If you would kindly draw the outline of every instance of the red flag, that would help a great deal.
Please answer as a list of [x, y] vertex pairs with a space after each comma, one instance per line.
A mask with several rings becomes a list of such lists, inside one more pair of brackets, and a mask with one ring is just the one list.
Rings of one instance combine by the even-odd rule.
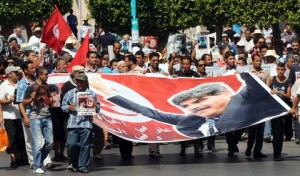
[[47, 46], [51, 48], [55, 51], [60, 55], [65, 42], [67, 39], [72, 33], [72, 32], [67, 24], [63, 18], [60, 12], [56, 6], [55, 5], [55, 9], [53, 13], [49, 18], [47, 22], [43, 31], [41, 42], [46, 43]]
[[70, 74], [72, 71], [72, 67], [76, 65], [82, 65], [84, 68], [87, 61], [86, 55], [89, 50], [89, 35], [90, 31], [88, 30], [84, 40], [82, 44], [78, 50], [71, 63], [68, 65], [67, 70]]

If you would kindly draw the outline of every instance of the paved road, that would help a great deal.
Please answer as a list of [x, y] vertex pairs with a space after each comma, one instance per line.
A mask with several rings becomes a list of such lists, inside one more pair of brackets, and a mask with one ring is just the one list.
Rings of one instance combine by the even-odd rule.
[[[217, 139], [216, 145], [220, 152], [214, 153], [204, 150], [202, 158], [195, 158], [193, 155], [193, 148], [191, 147], [187, 149], [187, 157], [180, 157], [178, 153], [180, 149], [179, 145], [170, 144], [161, 146], [161, 153], [163, 154], [163, 158], [159, 159], [150, 159], [148, 156], [148, 146], [144, 145], [134, 147], [134, 151], [133, 153], [135, 157], [132, 161], [121, 161], [118, 148], [103, 151], [104, 160], [100, 161], [92, 161], [91, 165], [91, 169], [88, 175], [95, 176], [103, 175], [108, 176], [191, 176], [241, 176], [281, 176], [285, 175], [290, 176], [300, 176], [300, 145], [297, 145], [293, 142], [284, 142], [283, 156], [287, 160], [280, 162], [273, 161], [272, 150], [272, 145], [268, 143], [264, 143], [263, 152], [268, 155], [268, 159], [259, 160], [255, 160], [251, 158], [247, 158], [244, 154], [246, 143], [245, 141], [240, 142], [239, 147], [241, 152], [233, 158], [227, 158], [227, 146], [224, 139]], [[31, 169], [27, 166], [20, 167], [16, 170], [7, 170], [9, 163], [9, 159], [8, 155], [1, 153], [0, 156], [0, 176], [29, 176], [34, 175]], [[52, 176], [66, 176], [81, 175], [81, 173], [73, 173], [66, 170], [67, 163], [57, 163], [58, 166], [52, 170], [47, 170], [45, 175]]]

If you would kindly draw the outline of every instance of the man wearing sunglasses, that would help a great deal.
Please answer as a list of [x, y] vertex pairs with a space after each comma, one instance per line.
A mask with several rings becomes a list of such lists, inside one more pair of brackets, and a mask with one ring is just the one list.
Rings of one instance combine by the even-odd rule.
[[37, 78], [35, 82], [26, 89], [24, 99], [22, 104], [26, 106], [26, 110], [27, 114], [30, 119], [30, 129], [32, 138], [33, 160], [33, 172], [37, 174], [42, 174], [46, 172], [41, 168], [41, 164], [46, 158], [46, 157], [50, 152], [52, 148], [53, 142], [53, 135], [52, 122], [50, 113], [49, 108], [49, 99], [47, 93], [47, 86], [48, 72], [46, 68], [41, 67], [37, 69], [36, 74]]

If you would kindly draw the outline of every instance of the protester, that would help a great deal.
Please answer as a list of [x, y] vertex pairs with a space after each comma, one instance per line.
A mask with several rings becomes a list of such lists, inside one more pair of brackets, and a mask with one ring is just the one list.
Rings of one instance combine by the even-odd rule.
[[96, 113], [98, 113], [100, 109], [100, 104], [94, 92], [89, 89], [88, 77], [84, 74], [80, 74], [76, 77], [77, 87], [67, 92], [64, 97], [62, 103], [62, 110], [70, 114], [67, 127], [68, 129], [68, 137], [67, 141], [69, 146], [70, 154], [70, 161], [72, 165], [72, 171], [75, 172], [79, 171], [83, 173], [89, 173], [90, 155], [90, 143], [92, 131], [93, 123], [93, 116], [86, 115], [80, 116], [78, 114], [78, 104], [77, 100], [79, 92], [84, 92], [93, 98], [92, 106], [95, 108]]
[[73, 13], [73, 9], [70, 9], [69, 13], [70, 13], [67, 17], [67, 22], [69, 26], [76, 38], [77, 38], [77, 32], [78, 32], [77, 28], [78, 22], [77, 18]]
[[50, 111], [49, 110], [49, 98], [47, 94], [47, 90], [48, 86], [47, 87], [48, 71], [44, 68], [38, 68], [36, 74], [37, 78], [35, 82], [28, 87], [25, 92], [24, 97], [22, 104], [26, 106], [26, 111], [30, 119], [30, 128], [32, 139], [33, 161], [33, 172], [37, 174], [42, 174], [46, 172], [41, 168], [41, 163], [43, 163], [47, 156], [50, 152], [52, 148], [53, 142], [53, 129]]
[[[285, 102], [289, 105], [291, 106], [291, 100], [290, 102], [291, 94], [291, 83], [288, 78], [284, 76], [285, 68], [285, 64], [283, 63], [278, 63], [277, 66], [277, 76], [275, 77], [270, 77], [270, 81], [269, 81], [268, 85], [272, 90], [271, 89], [271, 94], [276, 94]], [[271, 123], [273, 138], [272, 142], [274, 154], [274, 160], [276, 161], [280, 161], [284, 160], [281, 155], [283, 145], [284, 127], [284, 123], [285, 119], [292, 115], [288, 114], [288, 115], [277, 118], [271, 120]]]
[[22, 159], [17, 154], [18, 150], [19, 152], [23, 149], [25, 149], [25, 144], [21, 117], [19, 109], [17, 104], [15, 104], [15, 89], [17, 88], [18, 74], [20, 74], [18, 68], [13, 66], [8, 66], [5, 70], [6, 76], [7, 74], [7, 78], [0, 86], [0, 102], [2, 105], [2, 109], [3, 115], [0, 119], [0, 126], [4, 123], [6, 131], [7, 131], [9, 140], [9, 145], [6, 151], [10, 156], [11, 161], [9, 169], [17, 169], [18, 165]]

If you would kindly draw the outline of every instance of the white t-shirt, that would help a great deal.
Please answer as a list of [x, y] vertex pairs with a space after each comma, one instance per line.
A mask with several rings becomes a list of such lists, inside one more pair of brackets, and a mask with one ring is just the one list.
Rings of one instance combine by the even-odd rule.
[[[3, 115], [4, 119], [20, 119], [21, 117], [20, 112], [18, 106], [18, 104], [15, 104], [12, 102], [8, 104], [2, 104]], [[0, 99], [4, 99], [9, 98], [9, 97], [14, 95], [15, 89], [17, 88], [17, 84], [14, 86], [9, 83], [8, 80], [5, 80], [0, 86]]]

